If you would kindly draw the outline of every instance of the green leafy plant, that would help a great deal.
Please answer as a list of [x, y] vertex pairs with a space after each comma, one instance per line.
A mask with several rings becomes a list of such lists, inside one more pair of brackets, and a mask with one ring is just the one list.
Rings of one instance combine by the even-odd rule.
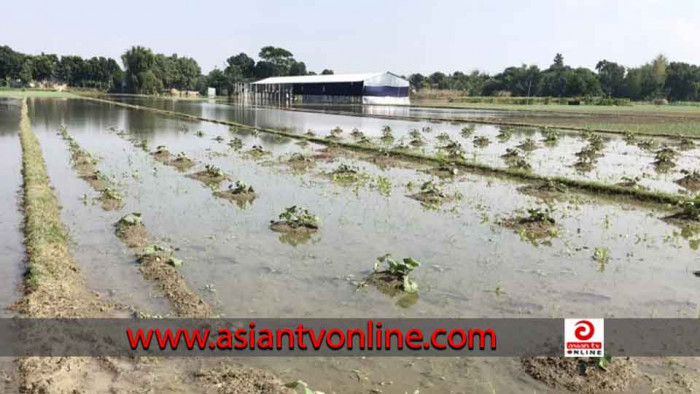
[[510, 139], [513, 135], [513, 131], [511, 128], [504, 127], [500, 128], [499, 133], [497, 137], [500, 142], [506, 142], [510, 140]]
[[221, 142], [220, 143], [224, 141], [224, 138], [221, 136], [217, 136], [213, 138], [211, 139], [217, 142]]
[[231, 139], [228, 143], [228, 146], [237, 150], [242, 148], [243, 144], [242, 140], [241, 139], [236, 137], [236, 138]]
[[102, 199], [108, 199], [113, 200], [120, 201], [123, 199], [122, 197], [116, 189], [111, 188], [107, 188], [102, 191]]
[[681, 139], [678, 146], [680, 150], [688, 150], [695, 149], [696, 145], [691, 139], [687, 138], [681, 138]]
[[428, 126], [426, 126], [422, 128], [422, 132], [425, 133], [431, 133], [433, 131], [432, 127]]
[[637, 143], [637, 145], [640, 149], [647, 150], [652, 150], [656, 148], [657, 144], [656, 140], [655, 140], [651, 138], [647, 138], [649, 139], [644, 139]]
[[473, 143], [475, 147], [484, 147], [489, 145], [490, 143], [490, 141], [488, 137], [484, 136], [478, 136], [474, 138]]
[[235, 182], [235, 186], [234, 184], [230, 184], [228, 187], [229, 191], [230, 191], [235, 194], [251, 193], [255, 193], [255, 192], [252, 186], [249, 186], [240, 180]]
[[385, 125], [382, 131], [382, 135], [381, 140], [386, 143], [388, 143], [393, 142], [394, 138], [393, 133], [391, 127]]
[[475, 130], [475, 126], [473, 125], [468, 125], [470, 126], [466, 126], [461, 129], [460, 133], [463, 138], [469, 138], [473, 134]]
[[529, 138], [527, 138], [517, 146], [524, 151], [532, 151], [536, 149], [537, 149], [537, 144], [533, 139]]
[[544, 129], [542, 132], [544, 138], [543, 140], [545, 144], [550, 145], [554, 144], [558, 141], [560, 137], [560, 133], [558, 130], [550, 129]]
[[450, 141], [450, 136], [448, 133], [444, 132], [440, 133], [435, 137], [437, 141], [444, 143], [448, 141]]
[[206, 134], [203, 131], [199, 130], [194, 134], [198, 137], [202, 137]]
[[206, 174], [210, 177], [215, 178], [224, 177], [226, 176], [224, 172], [218, 167], [214, 165], [208, 164], [205, 167]]
[[270, 152], [265, 151], [260, 145], [253, 145], [251, 149], [247, 152], [249, 155], [256, 156], [261, 156], [266, 155]]
[[521, 223], [544, 223], [555, 224], [556, 222], [552, 215], [552, 210], [549, 208], [544, 209], [540, 208], [532, 208], [527, 210], [528, 216], [521, 217], [519, 221]]
[[286, 208], [279, 216], [279, 219], [287, 224], [292, 227], [297, 227], [318, 228], [319, 218], [308, 211], [307, 209], [295, 205]]
[[377, 261], [374, 266], [374, 272], [382, 272], [379, 267], [386, 265], [386, 270], [384, 272], [394, 276], [402, 282], [404, 291], [410, 293], [414, 293], [418, 291], [418, 286], [414, 281], [409, 278], [410, 273], [418, 267], [420, 266], [420, 262], [412, 258], [405, 258], [401, 261], [397, 261], [389, 254], [377, 258]]
[[391, 193], [392, 189], [392, 185], [391, 180], [387, 177], [382, 176], [378, 176], [375, 180], [375, 183], [379, 193], [385, 196], [389, 196]]
[[343, 133], [343, 129], [338, 126], [335, 127], [335, 128], [331, 130], [331, 135], [338, 136], [342, 134]]
[[353, 128], [351, 132], [351, 136], [356, 139], [360, 139], [360, 138], [364, 137], [364, 133], [357, 128]]
[[606, 247], [595, 247], [593, 257], [594, 260], [598, 262], [600, 271], [603, 271], [605, 267], [610, 260], [609, 249]]

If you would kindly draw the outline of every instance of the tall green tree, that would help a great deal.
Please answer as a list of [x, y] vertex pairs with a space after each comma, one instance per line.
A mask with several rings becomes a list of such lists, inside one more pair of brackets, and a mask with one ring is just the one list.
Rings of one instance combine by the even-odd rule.
[[613, 62], [602, 60], [597, 63], [596, 67], [601, 88], [604, 94], [611, 97], [621, 97], [624, 95], [625, 85], [624, 86], [625, 78], [625, 67]]

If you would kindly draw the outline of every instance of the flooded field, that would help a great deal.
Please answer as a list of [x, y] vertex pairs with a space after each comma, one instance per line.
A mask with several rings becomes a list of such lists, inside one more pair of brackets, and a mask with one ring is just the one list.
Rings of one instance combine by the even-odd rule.
[[[691, 227], [663, 219], [675, 211], [669, 206], [650, 205], [561, 190], [539, 191], [531, 184], [362, 153], [205, 122], [197, 122], [80, 99], [29, 99], [29, 114], [46, 161], [47, 171], [60, 202], [62, 219], [70, 230], [72, 252], [91, 289], [143, 316], [176, 316], [172, 301], [152, 280], [145, 280], [130, 249], [115, 234], [114, 223], [129, 213], [138, 212], [153, 242], [172, 248], [180, 261], [176, 268], [194, 294], [210, 306], [217, 317], [563, 317], [582, 314], [609, 317], [696, 317], [700, 237]], [[629, 138], [558, 132], [556, 140], [547, 142], [548, 132], [454, 123], [382, 119], [235, 106], [196, 101], [119, 98], [125, 102], [261, 127], [353, 140], [365, 137], [377, 144], [400, 145], [435, 155], [459, 151], [468, 159], [496, 166], [509, 166], [503, 155], [515, 148], [536, 173], [616, 183], [632, 179], [638, 186], [671, 193], [694, 193], [676, 183], [686, 169], [698, 168], [699, 148], [677, 149], [678, 141], [654, 139], [654, 149], [644, 149]], [[317, 391], [350, 392], [558, 392], [525, 374], [519, 360], [503, 359], [258, 359], [237, 361], [270, 370], [285, 381], [304, 380]], [[398, 258], [411, 257], [423, 263], [412, 275], [420, 290], [408, 295], [390, 296], [363, 284], [378, 257], [389, 253]], [[21, 180], [16, 134], [18, 103], [0, 102], [0, 144], [3, 150], [3, 202], [14, 209]], [[639, 360], [629, 390], [650, 384], [672, 392], [696, 381], [695, 360], [679, 361]], [[4, 210], [1, 225], [3, 256], [0, 273], [16, 285], [0, 288], [0, 304], [10, 305], [23, 270], [19, 210]], [[58, 134], [62, 128], [80, 148], [91, 154], [103, 179], [119, 196], [116, 208], [106, 210], [99, 192], [75, 172], [67, 139]], [[290, 206], [306, 207], [319, 218], [318, 230], [309, 234], [276, 233], [269, 224]], [[552, 225], [540, 234], [508, 223], [534, 213], [546, 214]], [[573, 167], [577, 152], [593, 144], [601, 144], [591, 170], [582, 172]], [[661, 173], [653, 163], [663, 145], [673, 146], [675, 166]], [[238, 180], [254, 188], [254, 198], [230, 199], [223, 197]], [[175, 166], [165, 153], [190, 160], [189, 168]], [[490, 142], [475, 144], [480, 136]]]
[[[350, 142], [365, 141], [369, 144], [450, 159], [454, 157], [498, 168], [512, 168], [547, 176], [557, 176], [669, 193], [694, 194], [700, 189], [700, 173], [695, 174], [699, 184], [689, 187], [678, 182], [696, 170], [700, 164], [700, 148], [694, 141], [634, 135], [586, 134], [579, 132], [539, 128], [519, 128], [491, 125], [468, 124], [469, 116], [480, 117], [494, 115], [493, 111], [430, 109], [415, 109], [419, 114], [428, 111], [441, 111], [462, 121], [446, 122], [365, 117], [308, 112], [197, 101], [121, 97], [114, 100], [190, 114], [211, 119], [230, 121], [262, 128], [281, 129], [298, 133], [312, 132], [321, 137], [332, 135], [331, 130], [338, 130], [334, 138]], [[371, 112], [384, 111], [383, 115], [391, 115], [392, 111], [413, 113], [413, 109], [401, 107], [369, 107]], [[330, 106], [329, 110], [337, 110], [337, 106]]]

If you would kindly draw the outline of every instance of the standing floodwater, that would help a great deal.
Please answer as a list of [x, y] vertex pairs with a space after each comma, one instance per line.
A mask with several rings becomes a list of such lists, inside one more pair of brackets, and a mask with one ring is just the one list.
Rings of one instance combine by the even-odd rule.
[[0, 98], [0, 177], [2, 184], [0, 188], [0, 200], [4, 206], [0, 211], [0, 277], [2, 281], [0, 288], [0, 317], [10, 315], [6, 308], [17, 299], [24, 263], [24, 252], [21, 232], [22, 218], [20, 210], [21, 168], [21, 151], [17, 134], [19, 128], [20, 100]]

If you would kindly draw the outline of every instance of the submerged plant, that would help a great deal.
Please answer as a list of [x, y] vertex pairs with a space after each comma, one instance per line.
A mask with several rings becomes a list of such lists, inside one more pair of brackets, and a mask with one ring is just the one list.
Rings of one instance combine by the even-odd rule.
[[385, 125], [382, 131], [382, 135], [381, 140], [386, 143], [390, 143], [394, 141], [394, 137], [392, 132], [391, 127]]
[[236, 137], [236, 138], [231, 139], [228, 143], [228, 146], [237, 150], [241, 149], [243, 145], [243, 143], [241, 139]]
[[500, 142], [506, 142], [510, 140], [513, 135], [513, 131], [511, 128], [503, 127], [501, 128], [500, 129], [499, 133], [497, 137]]
[[102, 192], [101, 194], [103, 199], [111, 200], [120, 201], [123, 199], [119, 192], [115, 189], [111, 188], [105, 188]]
[[532, 208], [527, 210], [529, 216], [521, 217], [519, 220], [520, 223], [544, 223], [555, 224], [556, 222], [552, 215], [552, 210], [549, 208], [544, 209], [540, 208]]
[[391, 180], [387, 177], [382, 176], [378, 176], [375, 180], [376, 187], [380, 194], [385, 195], [383, 196], [388, 196], [391, 194], [392, 186]]
[[469, 125], [462, 128], [460, 133], [463, 138], [469, 138], [473, 134], [475, 130], [475, 126], [473, 125]]
[[203, 131], [199, 130], [194, 134], [198, 137], [202, 137], [206, 134]]
[[[401, 261], [397, 261], [389, 254], [377, 258], [377, 261], [374, 266], [374, 274], [385, 274], [397, 280], [402, 290], [408, 293], [414, 293], [418, 291], [418, 285], [409, 276], [411, 272], [420, 266], [420, 262], [412, 258], [405, 258]], [[380, 272], [380, 268], [385, 265], [386, 269]]]
[[544, 137], [543, 142], [548, 145], [552, 145], [557, 143], [560, 137], [560, 133], [558, 130], [552, 129], [545, 129], [542, 131], [543, 137]]
[[141, 217], [141, 213], [135, 212], [124, 216], [117, 223], [117, 231], [119, 232], [123, 231], [124, 228], [134, 226], [143, 225], [142, 219]]
[[655, 152], [655, 160], [653, 163], [658, 171], [663, 172], [667, 171], [667, 170], [676, 166], [675, 159], [679, 154], [670, 147], [665, 147]]
[[536, 149], [537, 149], [537, 145], [535, 141], [530, 138], [528, 138], [522, 142], [518, 145], [518, 148], [522, 149], [524, 151], [532, 151]]
[[367, 177], [367, 175], [361, 172], [359, 168], [345, 163], [341, 163], [333, 172], [332, 170], [331, 176], [333, 180], [341, 183], [342, 184], [349, 184], [357, 182]]
[[443, 143], [450, 141], [450, 135], [444, 131], [436, 136], [436, 140]]
[[266, 151], [265, 151], [262, 146], [258, 145], [253, 145], [252, 147], [247, 153], [252, 156], [257, 156], [255, 157], [266, 155], [270, 153]]
[[424, 126], [422, 129], [422, 132], [425, 133], [431, 133], [433, 131], [432, 127], [428, 126]]
[[319, 218], [308, 211], [307, 209], [294, 205], [295, 206], [288, 207], [279, 215], [279, 219], [286, 224], [294, 228], [303, 227], [317, 229], [318, 227]]
[[641, 140], [641, 141], [637, 143], [637, 145], [640, 149], [647, 150], [652, 150], [656, 148], [657, 144], [656, 140], [652, 139], [653, 138], [649, 138], [647, 139]]
[[516, 159], [512, 160], [508, 163], [509, 168], [516, 169], [518, 169], [526, 171], [530, 171], [533, 167], [527, 162], [528, 161], [524, 158], [521, 157]]
[[408, 134], [410, 138], [415, 139], [421, 139], [423, 138], [422, 134], [419, 130], [414, 128]]
[[220, 143], [224, 141], [224, 138], [221, 136], [217, 136], [211, 139], [213, 140]]
[[353, 128], [351, 132], [351, 136], [356, 139], [358, 139], [364, 136], [364, 133], [357, 128]]
[[691, 139], [687, 138], [681, 138], [681, 139], [678, 146], [680, 150], [688, 150], [695, 149], [696, 145]]
[[489, 145], [490, 143], [490, 141], [488, 137], [484, 136], [478, 136], [474, 138], [473, 143], [475, 147], [484, 147]]
[[235, 182], [235, 186], [234, 184], [230, 184], [228, 187], [229, 191], [234, 194], [250, 194], [255, 193], [255, 192], [252, 186], [249, 186], [240, 180]]
[[604, 271], [605, 267], [610, 260], [609, 249], [606, 247], [595, 247], [593, 257], [594, 260], [598, 262], [600, 271]]
[[596, 134], [592, 134], [588, 137], [589, 147], [589, 148], [597, 152], [603, 150], [605, 144], [605, 140], [600, 135]]
[[338, 136], [342, 134], [343, 133], [343, 129], [338, 126], [337, 126], [330, 131], [331, 135]]
[[315, 137], [316, 135], [316, 134], [312, 129], [308, 129], [305, 133], [305, 135], [311, 137]]
[[156, 147], [155, 154], [165, 154], [169, 153], [166, 146], [162, 145], [160, 145]]
[[210, 177], [215, 178], [224, 177], [226, 176], [224, 172], [218, 167], [214, 165], [208, 164], [205, 167], [206, 174]]

